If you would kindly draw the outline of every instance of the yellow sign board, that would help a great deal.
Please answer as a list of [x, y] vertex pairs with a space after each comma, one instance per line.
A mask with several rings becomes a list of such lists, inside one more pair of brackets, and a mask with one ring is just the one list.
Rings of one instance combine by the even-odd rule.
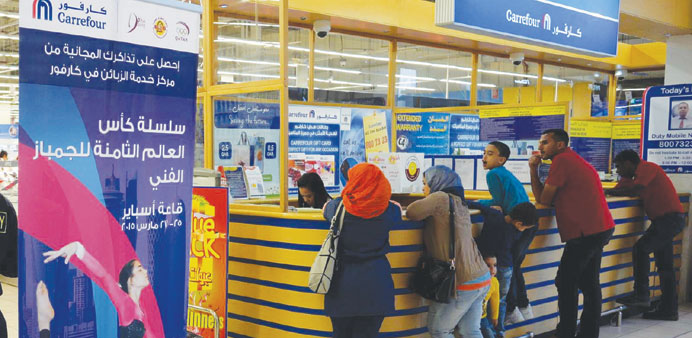
[[368, 153], [389, 152], [390, 148], [390, 144], [388, 136], [388, 129], [385, 115], [381, 113], [374, 113], [374, 114], [365, 116], [363, 119], [363, 126], [365, 145], [366, 157]]
[[613, 124], [613, 132], [612, 139], [641, 139], [641, 124], [629, 124], [623, 125]]
[[612, 132], [612, 123], [608, 122], [596, 121], [585, 121], [571, 120], [570, 123], [570, 129], [569, 133], [571, 137], [598, 138], [611, 138]]
[[510, 117], [533, 116], [565, 115], [566, 112], [565, 105], [554, 105], [549, 106], [519, 107], [509, 107], [489, 108], [481, 107], [479, 110], [479, 114], [480, 118], [493, 118]]

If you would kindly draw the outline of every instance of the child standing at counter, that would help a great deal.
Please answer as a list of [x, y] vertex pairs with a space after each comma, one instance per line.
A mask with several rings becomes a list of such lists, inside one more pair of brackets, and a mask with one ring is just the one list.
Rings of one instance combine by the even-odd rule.
[[[504, 214], [509, 214], [515, 206], [521, 203], [529, 202], [528, 196], [521, 182], [504, 166], [510, 155], [510, 149], [505, 143], [498, 141], [493, 141], [486, 146], [482, 161], [484, 169], [489, 170], [486, 176], [487, 185], [492, 198], [488, 200], [479, 200], [478, 203], [487, 206], [499, 206]], [[521, 266], [529, 246], [535, 236], [538, 227], [534, 227], [523, 232], [518, 240], [514, 241], [512, 248], [512, 269], [505, 271], [501, 268], [498, 272], [498, 281], [509, 280], [510, 284], [506, 292], [502, 297], [502, 303], [507, 305], [505, 309], [501, 307], [499, 332], [504, 332], [505, 313], [507, 316], [506, 320], [508, 324], [521, 322], [534, 317], [528, 299]]]
[[500, 300], [499, 283], [495, 276], [497, 272], [497, 258], [491, 255], [483, 256], [484, 260], [492, 276], [490, 288], [483, 301], [483, 311], [481, 319], [481, 332], [484, 338], [495, 338], [495, 329], [498, 324], [498, 320]]

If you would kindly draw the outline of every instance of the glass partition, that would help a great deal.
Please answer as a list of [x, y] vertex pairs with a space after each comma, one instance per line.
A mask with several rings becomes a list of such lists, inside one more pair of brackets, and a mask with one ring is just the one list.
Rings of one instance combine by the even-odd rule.
[[480, 55], [478, 69], [478, 105], [499, 104], [528, 104], [535, 103], [536, 83], [538, 71], [538, 64], [523, 60], [519, 64], [515, 64], [508, 58], [503, 58], [485, 55]]
[[608, 74], [600, 72], [545, 64], [544, 68], [543, 87], [543, 102], [558, 102], [567, 101], [571, 103], [571, 116], [576, 117], [604, 117], [608, 116]]
[[472, 53], [423, 46], [406, 43], [399, 43], [397, 57], [396, 105], [402, 107], [426, 108], [431, 107], [466, 106], [470, 105], [470, 96], [472, 61]]
[[385, 105], [388, 88], [389, 41], [357, 36], [334, 33], [330, 33], [324, 38], [316, 38], [315, 45], [315, 101], [322, 102], [375, 105]]
[[618, 78], [616, 94], [616, 102], [615, 117], [640, 116], [642, 111], [642, 101], [644, 92], [647, 87], [664, 85], [664, 68], [657, 70], [650, 70], [630, 71], [622, 72]]

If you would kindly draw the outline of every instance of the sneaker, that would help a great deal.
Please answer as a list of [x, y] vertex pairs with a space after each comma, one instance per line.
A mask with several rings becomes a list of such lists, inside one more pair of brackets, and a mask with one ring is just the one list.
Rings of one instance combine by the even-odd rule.
[[520, 311], [522, 315], [525, 320], [532, 319], [534, 318], [534, 314], [533, 314], [531, 305], [529, 304], [527, 307], [523, 308], [519, 308]]
[[508, 325], [522, 322], [525, 320], [523, 316], [518, 307], [516, 308], [515, 308], [513, 312], [507, 314], [505, 318], [505, 325]]
[[616, 302], [622, 304], [629, 306], [636, 307], [650, 307], [650, 299], [648, 295], [644, 296], [640, 296], [635, 294], [632, 294], [627, 296], [616, 299]]
[[657, 309], [653, 311], [645, 312], [642, 317], [645, 319], [655, 320], [674, 321], [678, 321], [678, 314], [677, 312], [673, 313], [668, 313]]

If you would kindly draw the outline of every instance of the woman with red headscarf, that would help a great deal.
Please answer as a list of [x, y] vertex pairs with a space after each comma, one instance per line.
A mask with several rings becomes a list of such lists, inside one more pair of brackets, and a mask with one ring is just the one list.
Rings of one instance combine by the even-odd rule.
[[394, 289], [390, 265], [385, 255], [389, 252], [389, 232], [401, 219], [401, 208], [390, 201], [391, 186], [378, 167], [367, 162], [355, 166], [348, 171], [348, 182], [339, 198], [331, 201], [325, 206], [324, 217], [329, 221], [336, 215], [339, 204], [343, 202], [345, 214], [343, 220], [337, 256], [337, 263], [329, 291], [325, 296], [324, 306], [325, 312], [331, 319], [333, 328], [333, 336], [338, 338], [349, 337], [368, 338], [377, 336], [384, 317], [394, 312]]

